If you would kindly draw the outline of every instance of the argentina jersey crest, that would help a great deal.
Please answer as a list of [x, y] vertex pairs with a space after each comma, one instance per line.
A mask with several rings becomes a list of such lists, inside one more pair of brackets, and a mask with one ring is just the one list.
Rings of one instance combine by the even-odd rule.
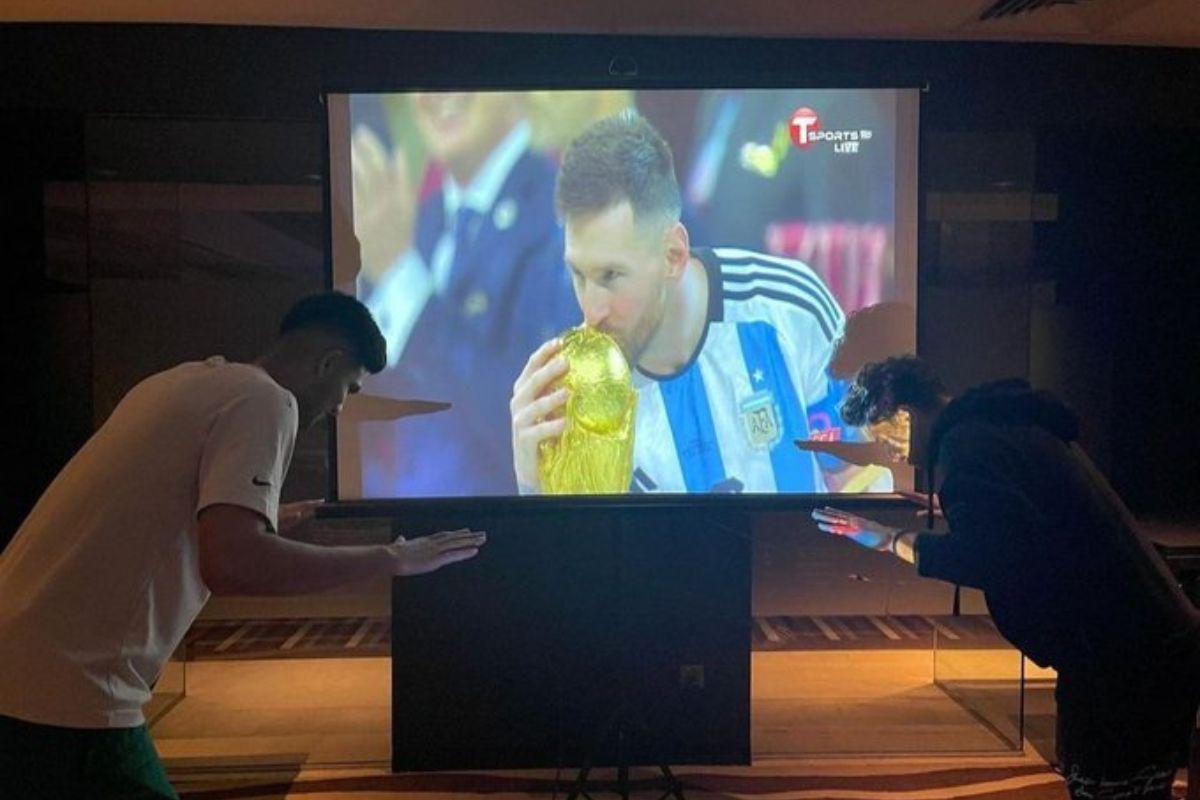
[[751, 447], [757, 450], [768, 450], [781, 440], [783, 434], [779, 410], [773, 393], [768, 390], [761, 390], [751, 395], [740, 403], [742, 419], [747, 439]]

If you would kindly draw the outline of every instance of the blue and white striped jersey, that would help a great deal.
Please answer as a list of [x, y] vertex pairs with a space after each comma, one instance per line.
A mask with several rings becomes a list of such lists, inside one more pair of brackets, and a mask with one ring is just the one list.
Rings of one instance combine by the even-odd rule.
[[827, 489], [816, 457], [795, 447], [792, 440], [809, 438], [808, 410], [828, 393], [827, 367], [844, 328], [844, 314], [820, 278], [803, 263], [738, 249], [718, 248], [693, 252], [705, 265], [709, 280], [708, 324], [693, 359], [673, 376], [655, 376], [635, 369], [634, 385], [638, 393], [632, 492], [823, 492]]

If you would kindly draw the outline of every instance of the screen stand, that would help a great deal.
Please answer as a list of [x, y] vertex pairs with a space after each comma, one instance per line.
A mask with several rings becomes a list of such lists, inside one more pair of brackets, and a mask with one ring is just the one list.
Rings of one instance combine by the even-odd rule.
[[[611, 717], [598, 733], [591, 751], [585, 755], [582, 766], [567, 800], [578, 800], [581, 796], [587, 800], [594, 800], [589, 793], [603, 791], [616, 793], [624, 800], [629, 800], [631, 789], [661, 791], [660, 800], [673, 796], [675, 800], [684, 800], [682, 784], [667, 765], [660, 762], [658, 766], [659, 774], [653, 778], [631, 782], [629, 776], [628, 740], [631, 734], [649, 739], [652, 733], [642, 713], [629, 700], [628, 679], [622, 671], [617, 705]], [[620, 624], [627, 624], [631, 613], [626, 592], [626, 577], [623, 570], [625, 541], [630, 532], [630, 522], [621, 518], [615, 527], [613, 540], [614, 550], [614, 577], [613, 584], [617, 591], [617, 607]], [[604, 745], [615, 738], [617, 781], [589, 781], [594, 753], [603, 750]]]
[[602, 744], [609, 736], [615, 736], [617, 747], [617, 777], [615, 781], [588, 781], [592, 768], [591, 755], [586, 756], [567, 800], [577, 800], [581, 797], [594, 800], [589, 792], [614, 792], [624, 800], [630, 800], [631, 789], [661, 791], [660, 800], [673, 796], [677, 800], [685, 800], [682, 784], [666, 764], [658, 764], [659, 775], [649, 779], [630, 781], [626, 744], [627, 726], [631, 723], [642, 733], [649, 734], [647, 726], [622, 702], [600, 737], [598, 744]]

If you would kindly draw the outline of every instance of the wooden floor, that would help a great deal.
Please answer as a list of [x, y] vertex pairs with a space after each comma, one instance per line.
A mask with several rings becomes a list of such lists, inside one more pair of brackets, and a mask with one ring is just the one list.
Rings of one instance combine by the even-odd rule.
[[[1016, 742], [1018, 656], [1011, 650], [962, 651], [934, 654], [923, 650], [759, 652], [752, 657], [752, 753], [756, 762], [818, 755], [1012, 753]], [[202, 661], [186, 665], [186, 696], [155, 721], [151, 728], [161, 755], [172, 770], [204, 769], [238, 765], [268, 768], [387, 765], [390, 755], [390, 672], [387, 658]]]

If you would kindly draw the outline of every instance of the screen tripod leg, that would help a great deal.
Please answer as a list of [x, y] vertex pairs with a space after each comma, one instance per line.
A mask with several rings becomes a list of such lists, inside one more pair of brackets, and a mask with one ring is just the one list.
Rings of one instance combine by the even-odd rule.
[[676, 776], [674, 776], [669, 766], [665, 765], [660, 765], [660, 769], [666, 781], [666, 790], [662, 797], [672, 796], [677, 800], [685, 800], [682, 789], [682, 784]]
[[580, 770], [570, 793], [566, 800], [578, 800], [579, 797], [589, 797], [586, 792], [587, 783], [587, 779], [591, 769], [591, 764], [585, 764]]

